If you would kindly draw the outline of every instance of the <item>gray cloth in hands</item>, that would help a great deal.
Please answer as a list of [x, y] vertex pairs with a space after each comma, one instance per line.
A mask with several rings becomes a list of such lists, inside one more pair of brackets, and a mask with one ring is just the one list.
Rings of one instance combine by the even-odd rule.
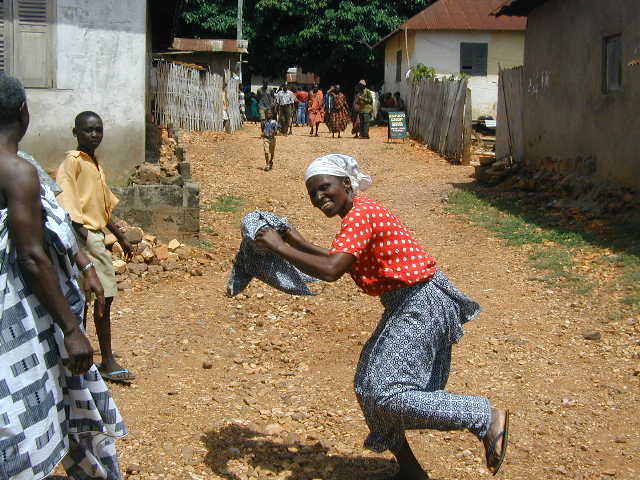
[[241, 231], [243, 239], [234, 261], [234, 265], [228, 280], [227, 291], [228, 295], [233, 296], [237, 295], [245, 289], [254, 277], [281, 291], [296, 295], [315, 295], [306, 284], [319, 280], [302, 272], [290, 263], [269, 250], [259, 247], [255, 242], [255, 236], [261, 229], [269, 227], [281, 233], [285, 232], [289, 227], [287, 218], [278, 216], [272, 213], [263, 211], [255, 211], [246, 215], [241, 222]]

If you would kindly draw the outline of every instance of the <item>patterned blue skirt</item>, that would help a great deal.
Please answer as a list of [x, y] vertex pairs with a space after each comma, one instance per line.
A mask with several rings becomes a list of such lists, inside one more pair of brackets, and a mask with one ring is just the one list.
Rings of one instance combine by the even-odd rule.
[[480, 306], [457, 289], [442, 272], [438, 271], [430, 281], [381, 294], [381, 301], [385, 309], [380, 323], [363, 348], [355, 375], [355, 391], [370, 431], [364, 447], [380, 453], [388, 449], [396, 453], [405, 441], [404, 431], [410, 429], [469, 430], [481, 438], [485, 437], [491, 418], [491, 405], [487, 398], [452, 394], [444, 391], [449, 376], [452, 345], [463, 336], [463, 324], [473, 319], [480, 311]]

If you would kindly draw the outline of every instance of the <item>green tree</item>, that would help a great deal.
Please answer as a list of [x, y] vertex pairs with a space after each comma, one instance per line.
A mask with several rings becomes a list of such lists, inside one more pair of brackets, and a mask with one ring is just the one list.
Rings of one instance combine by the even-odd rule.
[[[287, 68], [296, 65], [320, 75], [324, 82], [342, 82], [348, 85], [363, 77], [376, 81], [382, 79], [382, 66], [383, 48], [373, 49], [369, 47], [396, 28], [409, 17], [423, 9], [431, 0], [253, 0], [244, 0], [243, 36], [250, 41], [249, 54], [249, 71], [281, 78]], [[183, 12], [179, 35], [201, 38], [236, 38], [237, 0], [187, 0]]]

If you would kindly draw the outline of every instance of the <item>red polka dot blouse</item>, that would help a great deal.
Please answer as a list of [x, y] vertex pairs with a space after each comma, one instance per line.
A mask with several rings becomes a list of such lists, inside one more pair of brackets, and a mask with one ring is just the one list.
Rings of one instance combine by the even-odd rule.
[[402, 223], [387, 208], [372, 200], [362, 196], [355, 196], [353, 200], [354, 206], [343, 219], [340, 233], [335, 237], [329, 253], [349, 253], [356, 257], [350, 273], [357, 285], [367, 294], [375, 296], [387, 291], [401, 288], [428, 280], [436, 273], [436, 262], [417, 242]]

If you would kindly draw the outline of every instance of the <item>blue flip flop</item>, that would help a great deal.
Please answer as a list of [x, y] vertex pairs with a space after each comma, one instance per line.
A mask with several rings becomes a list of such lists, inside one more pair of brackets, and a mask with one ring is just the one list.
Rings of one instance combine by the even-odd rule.
[[[132, 375], [128, 369], [117, 370], [109, 372], [103, 371], [101, 363], [96, 365], [103, 379], [115, 383], [130, 385], [136, 377]], [[128, 374], [131, 376], [128, 378], [122, 378], [117, 376], [122, 374]]]

